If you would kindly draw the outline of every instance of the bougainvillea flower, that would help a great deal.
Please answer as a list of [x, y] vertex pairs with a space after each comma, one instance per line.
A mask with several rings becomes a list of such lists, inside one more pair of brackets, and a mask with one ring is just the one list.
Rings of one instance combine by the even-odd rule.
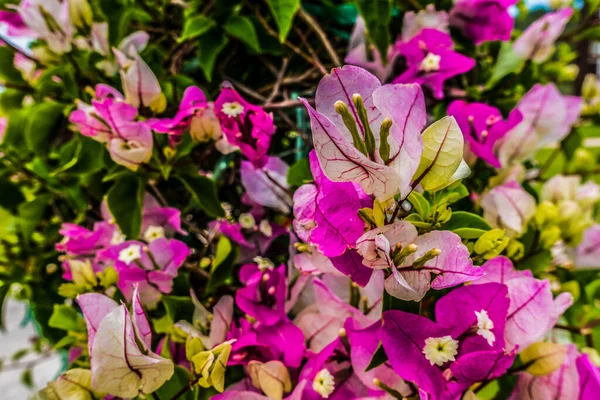
[[536, 209], [536, 203], [534, 198], [522, 188], [518, 182], [514, 181], [510, 181], [499, 186], [494, 187], [483, 195], [481, 199], [481, 206], [484, 211], [484, 218], [489, 222], [492, 227], [506, 229], [509, 236], [519, 236], [524, 233], [528, 222], [533, 216]]
[[[137, 54], [141, 53], [146, 47], [150, 37], [148, 33], [143, 31], [136, 31], [127, 36], [122, 39], [117, 48], [121, 52], [128, 57], [132, 58]], [[110, 57], [111, 51], [108, 36], [109, 27], [107, 22], [93, 22], [91, 30], [91, 41], [93, 50], [101, 55], [105, 57]], [[104, 71], [107, 75], [112, 76], [118, 72], [118, 65], [116, 60], [108, 58], [98, 62], [96, 65], [99, 69]]]
[[347, 55], [344, 60], [344, 63], [361, 67], [369, 71], [379, 78], [381, 81], [385, 81], [392, 71], [396, 54], [394, 47], [390, 46], [388, 50], [387, 61], [385, 65], [382, 61], [380, 53], [375, 46], [369, 44], [366, 35], [366, 26], [363, 18], [358, 16], [350, 38]]
[[110, 245], [117, 230], [116, 226], [103, 221], [94, 224], [93, 230], [89, 230], [79, 225], [68, 223], [63, 224], [58, 232], [63, 236], [63, 240], [56, 244], [56, 249], [61, 252], [64, 252], [70, 255], [81, 256], [88, 256], [93, 257], [96, 251], [104, 248]]
[[507, 166], [514, 162], [519, 162], [530, 157], [537, 148], [562, 140], [570, 132], [572, 125], [578, 120], [582, 107], [582, 97], [570, 96], [563, 96], [553, 83], [545, 85], [536, 84], [530, 91], [525, 94], [516, 107], [523, 114], [523, 121], [515, 127], [499, 142], [498, 155], [502, 165]]
[[573, 12], [573, 8], [563, 8], [563, 9], [550, 13], [544, 15], [536, 21], [531, 24], [515, 42], [513, 46], [514, 53], [524, 59], [531, 60], [538, 63], [546, 61], [551, 55], [554, 50], [554, 43], [562, 33]]
[[442, 393], [460, 393], [476, 382], [495, 378], [503, 374], [512, 364], [515, 354], [504, 352], [502, 339], [495, 340], [490, 344], [490, 336], [501, 336], [506, 319], [508, 306], [507, 291], [504, 285], [492, 283], [480, 286], [466, 286], [451, 292], [440, 300], [436, 306], [436, 323], [421, 316], [400, 311], [386, 311], [383, 315], [383, 326], [381, 330], [381, 341], [390, 362], [395, 371], [406, 380], [414, 382], [434, 399], [443, 398]]
[[379, 391], [380, 389], [374, 382], [375, 379], [405, 396], [409, 396], [412, 391], [410, 387], [399, 375], [395, 373], [389, 363], [385, 363], [370, 370], [366, 371], [379, 344], [380, 338], [381, 320], [365, 328], [352, 319], [348, 319], [344, 326], [351, 348], [350, 355], [353, 371], [365, 386], [374, 391]]
[[272, 136], [275, 131], [275, 127], [272, 115], [265, 112], [263, 108], [253, 105], [242, 98], [236, 90], [226, 81], [222, 86], [222, 90], [215, 102], [214, 107], [215, 113], [221, 123], [222, 130], [229, 143], [240, 148], [243, 155], [257, 167], [262, 167], [268, 161], [266, 154], [270, 146]]
[[25, 25], [38, 35], [36, 36], [45, 41], [51, 51], [57, 54], [63, 54], [71, 51], [73, 38], [74, 28], [70, 17], [69, 8], [69, 1], [65, 0], [22, 0], [19, 6], [15, 7]]
[[511, 112], [506, 121], [502, 117], [500, 111], [496, 108], [483, 103], [467, 103], [461, 100], [455, 100], [448, 106], [448, 114], [455, 118], [461, 130], [471, 152], [491, 165], [497, 168], [501, 167], [500, 162], [494, 153], [495, 144], [510, 130], [518, 124], [523, 118], [520, 111], [516, 109]]
[[155, 307], [161, 293], [171, 293], [173, 280], [178, 274], [178, 270], [183, 264], [190, 251], [188, 247], [183, 242], [173, 239], [169, 239], [162, 237], [154, 240], [147, 244], [137, 241], [127, 241], [108, 248], [98, 253], [99, 260], [113, 263], [119, 274], [119, 281], [117, 285], [127, 299], [131, 299], [133, 283], [138, 283], [143, 303], [149, 307]]
[[245, 286], [237, 291], [236, 296], [236, 303], [241, 310], [266, 325], [272, 325], [285, 318], [285, 302], [287, 290], [286, 283], [286, 268], [283, 264], [277, 268], [263, 270], [256, 264], [247, 264], [242, 267], [240, 271], [240, 280]]
[[403, 20], [401, 37], [403, 42], [407, 42], [420, 33], [424, 29], [431, 28], [445, 33], [449, 33], [448, 26], [448, 14], [444, 11], [436, 11], [434, 4], [428, 4], [425, 8], [417, 12], [411, 11], [404, 13]]
[[[307, 381], [302, 397], [303, 400], [319, 400], [325, 398], [332, 400], [355, 399], [365, 397], [370, 394], [369, 388], [365, 386], [353, 371], [352, 365], [348, 349], [344, 345], [339, 337], [317, 354], [311, 354], [308, 361], [305, 365], [300, 373], [299, 382]], [[385, 394], [383, 391], [375, 391], [374, 396]]]
[[151, 347], [151, 332], [150, 325], [139, 300], [136, 286], [132, 298], [132, 314], [128, 311], [125, 305], [119, 305], [108, 297], [94, 293], [80, 295], [77, 300], [83, 312], [88, 328], [88, 337], [90, 349], [92, 381], [91, 386], [95, 391], [132, 399], [140, 393], [152, 393], [171, 377], [174, 371], [174, 366], [171, 360], [163, 358], [152, 352]]
[[[345, 66], [341, 68], [335, 68], [320, 81], [316, 94], [316, 110], [301, 98], [309, 113], [315, 150], [324, 174], [333, 182], [352, 182], [360, 184], [365, 193], [373, 195], [381, 200], [386, 200], [399, 192], [404, 196], [408, 195], [413, 176], [418, 167], [422, 150], [421, 132], [426, 122], [423, 92], [418, 85], [382, 85], [376, 77], [365, 70], [354, 66]], [[380, 135], [382, 131], [389, 140], [382, 150]], [[364, 153], [355, 146], [361, 144], [365, 146]]]
[[453, 50], [453, 44], [450, 35], [435, 29], [425, 29], [406, 43], [400, 42], [396, 44], [398, 52], [406, 58], [408, 69], [399, 76], [394, 79], [393, 83], [416, 83], [430, 88], [435, 98], [440, 99], [444, 97], [443, 86], [446, 80], [471, 70], [475, 65], [475, 61]]
[[540, 280], [532, 277], [530, 271], [516, 271], [509, 259], [502, 257], [497, 257], [483, 264], [482, 269], [487, 273], [480, 282], [493, 281], [505, 284], [508, 288], [508, 294], [510, 301], [505, 331], [506, 349], [511, 350], [517, 348], [521, 350], [544, 337], [552, 328], [562, 314], [573, 302], [572, 294], [565, 292], [553, 299], [549, 280]]
[[[364, 258], [363, 264], [372, 268], [390, 268], [392, 273], [386, 280], [385, 287], [388, 293], [395, 297], [405, 300], [420, 301], [430, 288], [438, 290], [454, 286], [469, 281], [478, 279], [484, 274], [480, 268], [473, 266], [467, 248], [463, 245], [459, 236], [449, 231], [435, 231], [419, 236], [414, 226], [407, 221], [400, 221], [393, 224], [372, 230], [364, 234], [357, 242], [358, 251]], [[438, 276], [431, 282], [432, 273]]]
[[[240, 399], [249, 400], [273, 400], [273, 398], [262, 394], [253, 386], [251, 382], [244, 380], [239, 385], [234, 385], [226, 390], [225, 392], [212, 397], [213, 400], [236, 400]], [[284, 400], [303, 400], [303, 391], [308, 382], [304, 381], [299, 383], [290, 394], [282, 399]]]
[[254, 163], [246, 161], [242, 162], [240, 174], [242, 183], [249, 198], [255, 203], [268, 207], [274, 208], [282, 212], [287, 213], [292, 205], [292, 201], [287, 180], [287, 174], [289, 167], [284, 161], [277, 157], [266, 157], [265, 155], [262, 165], [258, 166]]
[[576, 365], [579, 378], [579, 400], [594, 400], [600, 392], [600, 367], [594, 365], [587, 354], [580, 354], [576, 360]]
[[171, 207], [161, 207], [154, 197], [147, 193], [146, 193], [143, 201], [142, 224], [141, 234], [144, 239], [152, 238], [151, 232], [152, 230], [164, 233], [159, 237], [166, 236], [170, 236], [176, 233], [183, 235], [187, 235], [187, 233], [181, 229], [181, 212], [179, 209]]
[[355, 247], [356, 240], [363, 234], [365, 223], [358, 215], [358, 211], [364, 207], [372, 207], [372, 201], [362, 190], [358, 185], [348, 182], [333, 182], [327, 178], [320, 166], [315, 151], [311, 151], [309, 157], [314, 183], [303, 185], [294, 193], [294, 225], [296, 232], [301, 239], [313, 245], [327, 257], [336, 257], [344, 253], [347, 249]]
[[195, 86], [190, 86], [185, 90], [177, 114], [172, 118], [157, 119], [151, 122], [150, 125], [156, 132], [180, 135], [192, 124], [192, 120], [197, 113], [201, 114], [203, 110], [207, 108], [208, 104], [206, 97], [201, 89]]
[[582, 268], [594, 268], [600, 266], [600, 225], [596, 224], [586, 229], [583, 234], [583, 237], [576, 249], [575, 266]]
[[11, 37], [23, 37], [34, 38], [37, 36], [36, 32], [32, 31], [24, 22], [22, 18], [19, 13], [10, 11], [0, 10], [0, 24], [6, 26], [6, 30], [7, 34]]
[[364, 327], [372, 323], [374, 321], [367, 317], [359, 310], [343, 301], [328, 288], [323, 281], [315, 278], [312, 282], [314, 297], [314, 303], [303, 309], [293, 321], [303, 332], [310, 349], [314, 352], [319, 352], [335, 339], [339, 336], [339, 331], [344, 325], [347, 318], [354, 318], [357, 324], [357, 328]]
[[166, 100], [160, 86], [158, 79], [150, 68], [140, 56], [136, 53], [132, 56], [124, 53], [117, 49], [112, 49], [121, 68], [120, 73], [126, 102], [137, 108], [143, 105], [150, 108], [156, 112], [162, 112], [166, 106]]
[[[526, 400], [549, 399], [561, 400], [582, 399], [579, 388], [580, 382], [576, 360], [578, 355], [577, 346], [568, 344], [565, 359], [563, 363], [560, 367], [549, 374], [541, 376], [535, 376], [527, 372], [520, 372], [516, 386], [511, 396], [510, 400]], [[597, 397], [597, 393], [595, 393], [593, 398]]]
[[513, 18], [508, 12], [508, 8], [516, 3], [516, 0], [459, 0], [454, 5], [450, 13], [450, 24], [460, 30], [463, 34], [477, 45], [487, 41], [508, 41], [514, 24]]

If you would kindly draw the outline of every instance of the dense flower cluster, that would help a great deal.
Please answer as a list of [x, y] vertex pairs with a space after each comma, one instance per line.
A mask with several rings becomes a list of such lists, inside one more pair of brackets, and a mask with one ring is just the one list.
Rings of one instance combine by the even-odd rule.
[[[481, 53], [467, 51], [508, 45], [512, 63], [526, 70], [549, 60], [574, 10], [566, 8], [544, 15], [518, 35], [509, 11], [513, 0], [458, 0], [445, 12], [431, 5], [402, 14], [402, 31], [384, 54], [364, 15], [356, 20], [344, 65], [322, 75], [317, 85], [284, 102], [293, 102], [299, 126], [310, 126], [311, 138], [302, 143], [302, 131], [283, 137], [279, 120], [291, 118], [268, 98], [231, 79], [211, 92], [183, 78], [165, 84], [145, 61], [154, 58], [151, 35], [141, 29], [117, 41], [86, 0], [25, 0], [0, 16], [12, 36], [34, 39], [31, 66], [17, 52], [13, 65], [33, 86], [53, 63], [75, 51], [86, 51], [99, 73], [85, 77], [87, 85], [63, 112], [75, 137], [106, 155], [110, 168], [95, 170], [98, 185], [79, 180], [88, 191], [102, 190], [98, 204], [86, 204], [80, 217], [62, 221], [54, 243], [62, 273], [58, 294], [66, 300], [56, 305], [49, 324], [67, 333], [55, 346], [69, 350], [69, 369], [39, 393], [42, 399], [192, 398], [235, 399], [536, 399], [595, 399], [600, 391], [598, 280], [600, 237], [597, 210], [600, 186], [577, 165], [546, 175], [555, 155], [539, 163], [538, 154], [549, 147], [568, 151], [574, 128], [598, 106], [598, 82], [588, 80], [584, 97], [564, 95], [553, 82], [533, 82], [506, 103], [490, 101], [485, 92], [518, 70], [490, 76], [489, 84], [460, 89], [460, 79], [483, 71]], [[0, 122], [8, 143], [14, 143], [13, 114]], [[285, 81], [282, 72], [272, 86], [274, 94]], [[184, 32], [204, 29], [187, 22]], [[315, 25], [313, 18], [300, 9], [308, 25]], [[238, 26], [252, 19], [236, 15]], [[33, 160], [27, 171], [40, 172]], [[230, 35], [237, 23], [228, 23], [226, 30]], [[305, 55], [300, 48], [287, 44], [297, 54]], [[185, 37], [172, 54], [186, 46]], [[50, 185], [56, 192], [63, 180]], [[62, 171], [46, 173], [48, 180]]]

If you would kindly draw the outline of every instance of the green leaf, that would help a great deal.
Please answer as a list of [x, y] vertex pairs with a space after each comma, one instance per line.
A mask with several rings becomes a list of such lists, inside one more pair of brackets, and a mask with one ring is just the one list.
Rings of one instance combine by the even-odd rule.
[[165, 307], [167, 313], [167, 317], [170, 319], [171, 323], [175, 323], [183, 320], [187, 321], [191, 323], [193, 314], [195, 309], [191, 298], [186, 296], [163, 296], [162, 301]]
[[40, 195], [30, 202], [20, 204], [18, 208], [18, 213], [19, 217], [18, 221], [20, 229], [25, 241], [28, 241], [34, 231], [39, 224], [46, 209], [49, 205], [52, 199], [52, 195], [48, 194]]
[[22, 103], [24, 96], [25, 98], [26, 93], [22, 91], [13, 89], [6, 89], [4, 92], [0, 93], [0, 109], [5, 115], [9, 111], [22, 107]]
[[382, 299], [382, 312], [390, 310], [399, 310], [415, 314], [420, 314], [420, 310], [421, 306], [420, 302], [411, 301], [407, 301], [396, 298], [392, 296], [386, 291], [384, 291]]
[[426, 221], [429, 216], [430, 212], [430, 205], [428, 201], [419, 193], [413, 190], [409, 195], [407, 199], [412, 205], [417, 213], [421, 216], [423, 221]]
[[195, 176], [179, 175], [177, 177], [183, 184], [192, 196], [192, 200], [196, 204], [209, 216], [214, 218], [219, 217], [224, 217], [225, 213], [218, 198], [215, 182], [209, 178], [202, 176]]
[[2, 144], [4, 146], [10, 146], [16, 149], [25, 151], [24, 132], [28, 113], [28, 109], [17, 109], [8, 113], [7, 117], [8, 119], [8, 123], [5, 130], [4, 140]]
[[107, 205], [110, 212], [121, 231], [129, 239], [137, 239], [140, 234], [142, 219], [143, 199], [145, 188], [145, 183], [136, 177], [128, 176], [119, 180], [112, 186], [107, 195]]
[[389, 26], [391, 21], [392, 13], [392, 0], [355, 0], [356, 6], [360, 15], [364, 18], [368, 38], [376, 47], [380, 55], [382, 60], [387, 60], [387, 53], [390, 42]]
[[583, 139], [581, 135], [578, 131], [574, 131], [566, 137], [560, 144], [560, 145], [568, 160], [571, 160], [574, 156], [575, 151], [582, 145]]
[[4, 314], [5, 307], [4, 306], [4, 302], [9, 292], [11, 285], [11, 284], [6, 282], [2, 282], [0, 286], [0, 330], [4, 332], [6, 331]]
[[216, 29], [212, 29], [198, 38], [198, 59], [203, 73], [206, 79], [210, 82], [212, 81], [212, 75], [215, 63], [217, 57], [223, 50], [229, 42], [228, 37], [223, 34], [222, 31]]
[[183, 29], [181, 36], [179, 40], [180, 42], [203, 35], [216, 25], [214, 20], [203, 15], [198, 15], [193, 17], [186, 20]]
[[55, 304], [53, 312], [48, 322], [48, 326], [55, 328], [68, 331], [81, 331], [86, 327], [82, 319], [77, 312], [73, 307], [62, 304]]
[[[176, 365], [173, 376], [162, 386], [156, 391], [156, 398], [165, 399], [171, 399], [181, 390], [189, 384], [190, 380], [190, 373], [183, 367]], [[197, 400], [199, 391], [198, 387], [193, 389], [189, 390], [177, 398], [181, 400]]]
[[17, 206], [25, 201], [25, 199], [21, 191], [17, 185], [13, 183], [9, 180], [4, 178], [0, 178], [0, 207], [13, 211], [16, 210]]
[[28, 148], [35, 153], [47, 153], [49, 148], [48, 144], [51, 135], [58, 132], [57, 128], [63, 116], [64, 106], [58, 103], [50, 101], [33, 106], [30, 110], [26, 121], [24, 133], [26, 143]]
[[232, 268], [236, 261], [239, 255], [239, 248], [232, 246], [230, 240], [224, 237], [221, 237], [218, 242], [215, 257], [211, 269], [210, 278], [207, 284], [207, 292], [210, 293], [216, 290], [219, 286], [232, 283], [231, 280], [231, 274]]
[[493, 87], [504, 77], [512, 73], [519, 73], [525, 64], [525, 60], [515, 54], [512, 49], [512, 42], [502, 42], [501, 45], [496, 64], [492, 72], [492, 75], [487, 83], [486, 88], [489, 89]]
[[426, 191], [435, 191], [441, 189], [456, 180], [455, 175], [462, 161], [463, 149], [463, 135], [458, 125], [453, 117], [445, 117], [431, 124], [423, 133], [422, 136], [424, 146], [419, 166], [414, 176], [415, 184], [419, 182]]
[[448, 222], [441, 227], [442, 230], [447, 230], [452, 231], [464, 239], [474, 239], [478, 238], [487, 231], [492, 229], [488, 222], [478, 215], [472, 213], [461, 211], [455, 211]]
[[306, 157], [295, 162], [289, 169], [287, 175], [287, 181], [290, 186], [294, 186], [298, 187], [313, 180], [312, 174], [310, 168], [309, 160]]
[[574, 40], [578, 41], [585, 40], [593, 40], [595, 41], [600, 40], [600, 26], [592, 26], [576, 36], [575, 36]]
[[388, 358], [382, 345], [380, 341], [369, 363], [364, 372], [367, 372], [383, 364], [388, 361]]
[[224, 26], [224, 30], [231, 36], [240, 40], [249, 46], [254, 52], [259, 53], [261, 51], [257, 33], [253, 23], [249, 17], [241, 16], [231, 16]]
[[266, 0], [274, 17], [279, 33], [279, 39], [281, 43], [285, 42], [287, 36], [291, 28], [294, 17], [300, 6], [300, 0]]
[[0, 49], [0, 79], [9, 83], [20, 85], [28, 86], [24, 80], [20, 71], [15, 68], [13, 60], [14, 60], [14, 51], [10, 47], [6, 46], [2, 46]]

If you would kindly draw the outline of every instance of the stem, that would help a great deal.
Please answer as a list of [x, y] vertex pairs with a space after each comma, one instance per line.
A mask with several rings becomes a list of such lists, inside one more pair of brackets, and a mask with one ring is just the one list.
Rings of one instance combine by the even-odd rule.
[[195, 384], [201, 379], [201, 376], [197, 376], [194, 380], [191, 381], [172, 397], [171, 400], [177, 400], [187, 392], [192, 389]]
[[300, 7], [298, 14], [315, 32], [323, 44], [331, 59], [335, 67], [336, 66], [340, 66], [341, 62], [331, 43], [328, 39], [327, 36], [320, 26], [314, 19], [301, 8]]

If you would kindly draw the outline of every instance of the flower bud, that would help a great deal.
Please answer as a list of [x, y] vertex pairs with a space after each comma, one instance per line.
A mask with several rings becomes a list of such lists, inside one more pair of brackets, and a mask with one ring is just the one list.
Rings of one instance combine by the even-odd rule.
[[539, 228], [558, 222], [559, 214], [557, 206], [549, 201], [542, 201], [538, 206], [535, 213], [534, 218], [536, 223]]
[[479, 238], [475, 244], [474, 249], [477, 254], [481, 255], [484, 259], [488, 259], [488, 260], [497, 256], [507, 247], [509, 242], [509, 238], [505, 236], [504, 230], [500, 229], [493, 229], [486, 232]]
[[196, 114], [192, 117], [189, 132], [192, 139], [196, 142], [202, 143], [207, 142], [210, 140], [218, 140], [222, 135], [220, 123], [214, 112], [213, 104], [209, 103], [208, 107], [205, 108], [196, 112]]
[[557, 241], [561, 239], [561, 229], [555, 225], [542, 229], [540, 233], [540, 242], [543, 248], [548, 249], [552, 248], [552, 247]]
[[589, 101], [594, 99], [600, 95], [599, 83], [595, 75], [590, 73], [585, 76], [582, 86], [582, 95], [585, 101]]
[[101, 272], [98, 275], [101, 284], [104, 288], [108, 288], [112, 286], [116, 285], [119, 279], [119, 275], [114, 267], [111, 266], [106, 268]]
[[224, 388], [224, 382], [226, 366], [231, 350], [231, 345], [234, 340], [230, 340], [221, 344], [210, 350], [200, 352], [193, 357], [191, 362], [197, 375], [200, 375], [200, 378], [197, 383], [204, 388], [213, 387], [219, 392], [223, 392]]
[[72, 21], [75, 26], [82, 28], [91, 27], [93, 20], [93, 15], [91, 7], [87, 0], [68, 0], [69, 4], [69, 14]]
[[572, 166], [575, 173], [584, 173], [592, 171], [595, 167], [596, 163], [596, 157], [588, 150], [584, 148], [579, 148], [574, 152], [574, 156], [572, 161]]

